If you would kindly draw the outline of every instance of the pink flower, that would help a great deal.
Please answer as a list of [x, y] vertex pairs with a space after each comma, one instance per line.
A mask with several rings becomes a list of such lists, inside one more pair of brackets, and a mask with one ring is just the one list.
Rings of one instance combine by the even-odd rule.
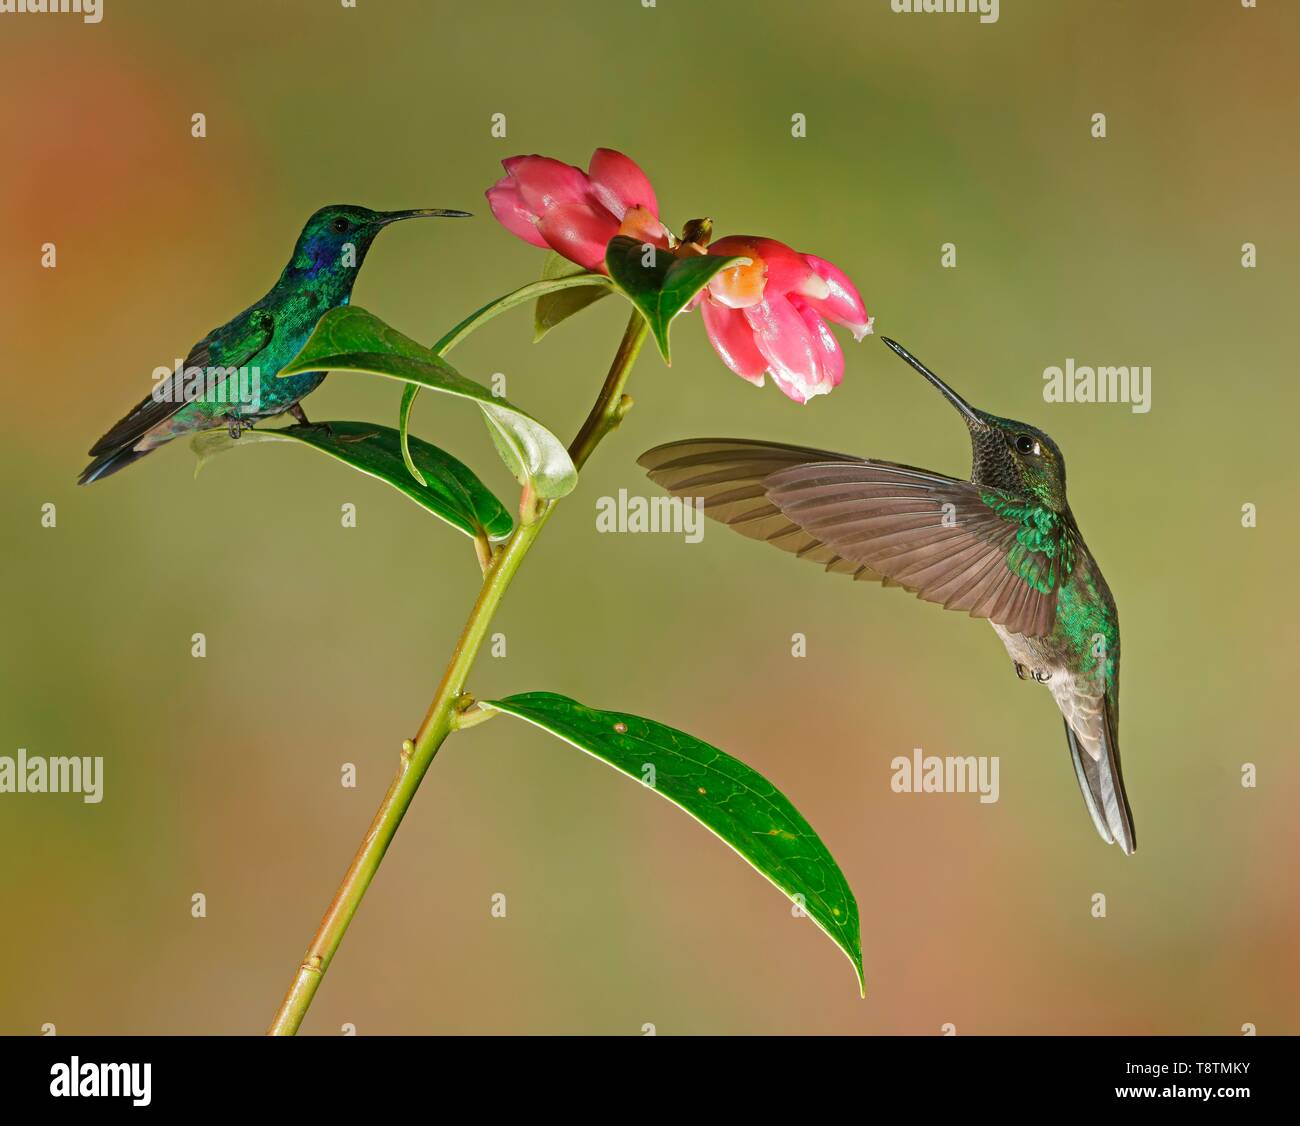
[[511, 232], [534, 246], [551, 249], [588, 270], [606, 272], [605, 252], [611, 239], [622, 234], [682, 256], [705, 254], [747, 257], [750, 263], [721, 271], [691, 304], [699, 306], [711, 342], [727, 367], [760, 387], [769, 372], [783, 393], [799, 404], [831, 390], [843, 380], [844, 356], [826, 320], [848, 326], [858, 340], [871, 331], [871, 321], [855, 286], [841, 270], [820, 257], [796, 252], [777, 240], [747, 236], [727, 237], [705, 249], [712, 228], [709, 220], [693, 220], [679, 243], [659, 219], [657, 197], [645, 173], [629, 157], [610, 149], [596, 149], [586, 171], [551, 158], [533, 155], [511, 157], [502, 162], [507, 173], [486, 192], [493, 215]]
[[657, 200], [647, 176], [630, 158], [612, 149], [596, 149], [587, 172], [551, 158], [534, 155], [512, 157], [502, 161], [507, 173], [486, 193], [493, 214], [511, 233], [540, 248], [549, 248], [589, 270], [605, 272], [604, 256], [609, 242], [620, 233], [668, 249], [670, 240], [668, 231], [659, 220]]
[[751, 264], [724, 269], [709, 283], [699, 304], [710, 340], [721, 359], [732, 371], [760, 387], [769, 372], [782, 392], [799, 404], [831, 390], [843, 380], [844, 356], [825, 320], [847, 326], [858, 340], [871, 331], [871, 320], [854, 285], [842, 271], [821, 257], [798, 253], [776, 240], [746, 236], [730, 236], [710, 245], [708, 254], [748, 257]]

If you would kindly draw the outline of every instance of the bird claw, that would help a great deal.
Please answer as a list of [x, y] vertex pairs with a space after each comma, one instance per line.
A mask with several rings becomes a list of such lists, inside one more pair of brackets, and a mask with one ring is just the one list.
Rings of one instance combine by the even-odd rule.
[[228, 420], [228, 432], [232, 440], [238, 440], [244, 430], [251, 430], [253, 427], [253, 421], [235, 417]]
[[300, 403], [295, 403], [289, 408], [289, 412], [299, 425], [321, 431], [328, 437], [332, 438], [336, 437], [334, 430], [328, 422], [318, 422], [314, 423], [309, 419]]
[[1022, 680], [1031, 680], [1037, 683], [1044, 684], [1050, 681], [1052, 674], [1050, 670], [1028, 669], [1019, 662], [1014, 662], [1014, 667], [1017, 677]]

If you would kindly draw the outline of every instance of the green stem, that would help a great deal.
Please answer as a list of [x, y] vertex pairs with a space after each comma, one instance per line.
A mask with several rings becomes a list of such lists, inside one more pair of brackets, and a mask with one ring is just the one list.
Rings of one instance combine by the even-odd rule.
[[430, 349], [436, 354], [443, 355], [487, 320], [515, 306], [532, 301], [541, 296], [567, 288], [603, 286], [612, 289], [613, 283], [607, 275], [595, 273], [581, 273], [553, 279], [542, 279], [521, 287], [502, 297], [490, 302], [468, 316], [436, 342]]
[[[514, 576], [558, 502], [546, 503], [533, 523], [520, 523], [487, 567], [483, 583], [416, 738], [404, 744], [397, 773], [333, 899], [269, 1029], [271, 1035], [295, 1034], [424, 776], [443, 742], [454, 728], [458, 702], [495, 613]], [[604, 383], [568, 453], [580, 469], [607, 433], [617, 426], [631, 402], [622, 391], [647, 334], [648, 323], [634, 310]]]

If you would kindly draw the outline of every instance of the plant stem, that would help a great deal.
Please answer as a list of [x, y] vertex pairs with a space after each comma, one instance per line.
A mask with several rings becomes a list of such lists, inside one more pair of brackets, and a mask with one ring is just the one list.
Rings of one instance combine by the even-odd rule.
[[[269, 1029], [271, 1035], [295, 1034], [424, 776], [443, 742], [453, 729], [457, 703], [497, 609], [514, 576], [558, 502], [544, 504], [535, 522], [520, 523], [486, 568], [483, 583], [425, 717], [414, 739], [404, 743], [397, 773], [333, 899]], [[634, 309], [604, 384], [568, 453], [580, 470], [603, 438], [617, 425], [631, 402], [622, 393], [631, 369], [649, 330], [646, 321]]]

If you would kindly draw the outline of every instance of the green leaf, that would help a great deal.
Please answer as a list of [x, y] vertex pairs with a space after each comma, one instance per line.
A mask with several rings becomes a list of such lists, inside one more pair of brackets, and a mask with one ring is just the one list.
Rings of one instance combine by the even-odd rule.
[[659, 249], [626, 236], [618, 236], [611, 241], [606, 251], [606, 265], [615, 284], [645, 316], [666, 363], [671, 363], [669, 345], [669, 329], [672, 321], [716, 274], [729, 267], [750, 262], [749, 258], [706, 255], [695, 255], [678, 258], [669, 251]]
[[552, 251], [548, 255], [543, 268], [542, 281], [548, 281], [586, 276], [592, 279], [592, 284], [579, 287], [550, 291], [537, 298], [534, 314], [534, 341], [540, 341], [551, 328], [612, 292], [609, 279], [601, 274], [594, 274]]
[[[852, 891], [828, 850], [796, 808], [764, 777], [740, 761], [690, 735], [654, 721], [627, 714], [593, 709], [561, 695], [535, 691], [481, 704], [528, 721], [645, 784], [695, 818], [792, 899], [801, 895], [804, 910], [850, 959], [864, 994], [859, 913]], [[653, 787], [647, 780], [647, 767], [653, 765]]]
[[[551, 267], [548, 259], [548, 267], [542, 279], [519, 288], [487, 304], [468, 316], [442, 337], [430, 350], [438, 356], [443, 356], [476, 329], [497, 315], [517, 305], [536, 299], [540, 301], [548, 296], [578, 286], [584, 290], [601, 289], [612, 291], [612, 281], [603, 274], [588, 273], [576, 267], [568, 272]], [[408, 468], [418, 480], [420, 475], [410, 459], [407, 443], [410, 419], [419, 390], [417, 384], [408, 384], [404, 391], [399, 414], [399, 431], [402, 437], [402, 452]], [[496, 441], [496, 428], [489, 420], [489, 429]], [[561, 263], [567, 262], [556, 254], [551, 256]]]
[[[536, 299], [539, 305], [551, 295], [560, 294], [574, 287], [582, 287], [582, 293], [591, 293], [574, 311], [607, 292], [612, 292], [612, 281], [604, 275], [587, 272], [552, 253], [551, 258], [573, 269], [565, 270], [552, 266], [549, 259], [542, 279], [514, 291], [485, 305], [463, 320], [433, 345], [430, 351], [441, 357], [477, 328], [502, 312], [517, 305]], [[403, 457], [408, 469], [416, 479], [420, 481], [420, 474], [409, 455], [408, 440], [410, 419], [420, 386], [411, 382], [404, 390], [399, 413], [399, 430]], [[494, 423], [488, 419], [489, 430], [496, 444], [498, 431]], [[508, 464], [515, 464], [511, 454], [506, 459]]]
[[464, 376], [434, 352], [396, 330], [361, 307], [349, 306], [331, 310], [320, 320], [306, 345], [278, 376], [323, 370], [362, 372], [384, 376], [455, 397], [471, 400], [482, 409], [498, 447], [510, 451], [506, 460], [522, 485], [531, 481], [537, 497], [552, 499], [566, 495], [576, 486], [577, 472], [562, 442], [543, 425], [505, 399], [496, 397], [480, 384]]
[[205, 431], [196, 436], [191, 444], [199, 459], [195, 474], [215, 455], [264, 442], [285, 442], [306, 445], [389, 484], [445, 522], [472, 537], [504, 538], [512, 531], [511, 514], [471, 470], [453, 456], [419, 439], [412, 440], [412, 455], [427, 483], [421, 486], [412, 480], [403, 463], [396, 429], [350, 420], [277, 429], [245, 430], [239, 439], [232, 439], [226, 430]]

